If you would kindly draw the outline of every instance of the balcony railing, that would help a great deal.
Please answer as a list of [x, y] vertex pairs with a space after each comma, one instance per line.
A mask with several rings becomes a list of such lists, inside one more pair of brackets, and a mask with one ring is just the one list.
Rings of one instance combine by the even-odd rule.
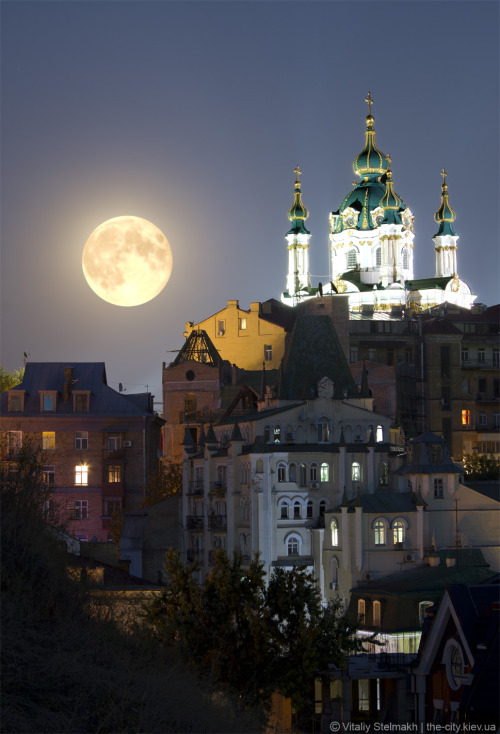
[[500, 368], [500, 364], [498, 360], [494, 359], [486, 359], [482, 360], [477, 358], [461, 360], [461, 367], [464, 368], [496, 369], [498, 370]]
[[186, 525], [187, 529], [194, 530], [202, 530], [204, 527], [204, 517], [199, 516], [188, 515], [186, 518]]
[[216, 495], [219, 496], [224, 496], [226, 492], [226, 483], [221, 481], [210, 482], [210, 494]]
[[210, 515], [208, 518], [208, 526], [209, 530], [220, 531], [225, 531], [227, 527], [227, 517], [222, 515]]
[[195, 480], [188, 483], [188, 490], [189, 494], [194, 495], [203, 495], [204, 491], [203, 480]]

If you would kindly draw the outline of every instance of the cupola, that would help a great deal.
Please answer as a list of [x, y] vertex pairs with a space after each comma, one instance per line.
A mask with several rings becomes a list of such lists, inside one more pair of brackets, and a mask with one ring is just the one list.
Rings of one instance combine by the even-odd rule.
[[390, 167], [391, 160], [390, 156], [387, 156], [388, 166], [386, 176], [386, 191], [379, 204], [384, 210], [385, 215], [383, 222], [386, 223], [401, 223], [400, 217], [398, 213], [404, 206], [404, 205], [401, 199], [393, 190], [392, 174]]
[[447, 173], [443, 167], [442, 172], [443, 179], [441, 197], [441, 205], [434, 217], [436, 222], [439, 224], [439, 229], [435, 236], [442, 235], [446, 235], [457, 236], [452, 227], [452, 223], [456, 220], [456, 214], [449, 204], [448, 197], [448, 188], [446, 182]]
[[292, 227], [286, 234], [311, 234], [305, 227], [304, 222], [309, 217], [309, 212], [302, 203], [301, 194], [302, 194], [299, 176], [302, 173], [298, 165], [294, 171], [296, 175], [294, 194], [294, 200], [292, 206], [288, 212], [288, 218], [292, 223]]
[[387, 158], [377, 147], [375, 142], [374, 119], [371, 113], [371, 107], [373, 101], [369, 92], [365, 100], [368, 104], [369, 108], [369, 113], [366, 120], [365, 146], [363, 150], [353, 162], [353, 169], [355, 174], [361, 177], [366, 181], [371, 180], [380, 180], [380, 177], [385, 174], [388, 168], [388, 162]]

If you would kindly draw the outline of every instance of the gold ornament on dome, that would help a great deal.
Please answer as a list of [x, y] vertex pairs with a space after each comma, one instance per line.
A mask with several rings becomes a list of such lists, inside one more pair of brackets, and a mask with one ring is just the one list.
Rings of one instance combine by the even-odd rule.
[[341, 278], [340, 275], [337, 275], [334, 285], [338, 293], [343, 293], [346, 291], [347, 287], [345, 283]]
[[455, 272], [453, 279], [451, 287], [452, 292], [458, 292], [458, 291], [460, 287], [460, 281], [457, 274]]

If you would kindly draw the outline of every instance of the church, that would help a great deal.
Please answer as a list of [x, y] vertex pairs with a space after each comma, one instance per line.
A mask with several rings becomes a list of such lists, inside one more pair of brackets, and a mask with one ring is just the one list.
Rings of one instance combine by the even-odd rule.
[[352, 189], [345, 197], [337, 210], [330, 213], [329, 256], [330, 283], [312, 285], [309, 269], [310, 234], [305, 225], [309, 213], [303, 203], [299, 167], [295, 169], [296, 178], [293, 203], [287, 215], [292, 225], [286, 236], [288, 255], [288, 272], [285, 291], [280, 295], [283, 303], [292, 306], [315, 296], [344, 294], [348, 296], [350, 312], [391, 312], [395, 315], [403, 309], [418, 312], [447, 302], [470, 309], [476, 297], [466, 282], [459, 277], [457, 262], [457, 242], [459, 238], [453, 227], [456, 215], [449, 202], [446, 170], [442, 169], [441, 203], [434, 216], [438, 229], [433, 238], [435, 254], [435, 273], [433, 277], [414, 279], [414, 216], [410, 208], [394, 190], [390, 157], [379, 150], [375, 141], [374, 117], [371, 113], [372, 100], [370, 92], [366, 99], [369, 113], [366, 118], [365, 146], [353, 161], [353, 169], [356, 176]]

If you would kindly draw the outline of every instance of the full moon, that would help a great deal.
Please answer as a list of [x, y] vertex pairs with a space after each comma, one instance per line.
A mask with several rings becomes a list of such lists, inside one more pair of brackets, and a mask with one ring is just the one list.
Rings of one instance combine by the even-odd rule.
[[136, 306], [150, 301], [161, 292], [169, 280], [172, 269], [172, 254], [170, 244], [160, 229], [147, 220], [134, 216], [121, 216], [103, 222], [92, 232], [85, 245], [82, 257], [83, 272], [90, 287], [100, 298], [115, 305], [124, 306]]

